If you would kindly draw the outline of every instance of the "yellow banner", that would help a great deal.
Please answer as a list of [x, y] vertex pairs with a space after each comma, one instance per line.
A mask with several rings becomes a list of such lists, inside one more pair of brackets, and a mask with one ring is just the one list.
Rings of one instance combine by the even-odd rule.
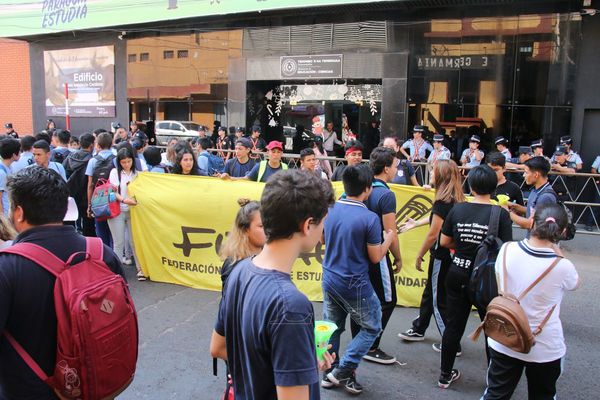
[[[219, 291], [221, 287], [220, 271], [222, 263], [218, 256], [218, 250], [232, 225], [239, 207], [236, 200], [241, 197], [259, 200], [265, 184], [246, 181], [223, 181], [215, 178], [148, 173], [141, 173], [129, 187], [130, 194], [136, 197], [138, 205], [131, 208], [133, 237], [137, 259], [146, 275], [152, 280], [183, 285], [195, 288]], [[425, 238], [427, 226], [399, 235], [403, 266], [401, 272], [395, 276], [398, 294], [398, 305], [419, 307], [421, 295], [427, 279], [426, 272], [419, 272], [414, 268], [416, 254]], [[298, 288], [312, 300], [322, 301], [321, 281], [324, 247], [319, 244], [312, 252], [301, 254], [293, 267], [292, 278]], [[389, 185], [397, 198], [397, 225], [408, 218], [419, 219], [430, 213], [434, 193], [413, 186]], [[334, 187], [338, 196], [344, 191], [340, 182], [335, 182]], [[425, 269], [429, 263], [427, 259], [423, 264]]]

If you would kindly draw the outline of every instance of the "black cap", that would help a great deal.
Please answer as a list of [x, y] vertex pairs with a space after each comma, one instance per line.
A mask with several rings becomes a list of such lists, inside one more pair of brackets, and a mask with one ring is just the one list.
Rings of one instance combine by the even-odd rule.
[[240, 126], [236, 127], [235, 130], [236, 132], [240, 132], [244, 133], [245, 132], [245, 128]]
[[433, 141], [436, 142], [443, 142], [444, 140], [444, 136], [440, 134], [434, 134], [433, 137]]
[[538, 139], [531, 142], [531, 148], [534, 148], [543, 147], [543, 141], [542, 139]]
[[427, 127], [423, 125], [415, 125], [413, 128], [413, 132], [418, 132], [422, 133], [426, 131], [427, 129]]
[[479, 142], [481, 141], [479, 136], [477, 135], [472, 135], [469, 140], [471, 142], [481, 143]]
[[13, 128], [13, 127], [12, 123], [8, 122], [9, 123], [5, 123], [5, 128], [9, 129]]
[[241, 138], [239, 138], [236, 142], [236, 144], [240, 144], [245, 147], [250, 149], [251, 148], [253, 147], [252, 142], [250, 139], [243, 137]]
[[260, 126], [256, 125], [252, 127], [252, 132], [257, 132], [261, 133], [262, 131]]
[[567, 152], [568, 151], [566, 147], [564, 146], [558, 145], [560, 146], [556, 146], [554, 153], [554, 155], [565, 155]]
[[227, 127], [221, 126], [219, 126], [217, 130], [219, 131], [223, 131], [223, 132], [227, 133]]
[[112, 125], [113, 128], [116, 129], [122, 128], [121, 124], [118, 122], [113, 122]]
[[562, 145], [566, 144], [571, 145], [572, 143], [572, 138], [570, 136], [566, 135], [567, 136], [561, 136], [560, 139], [560, 144]]
[[495, 139], [495, 143], [496, 145], [499, 144], [506, 144], [507, 142], [507, 141], [503, 136], [499, 136]]
[[519, 146], [518, 151], [519, 154], [532, 154], [532, 148], [528, 146]]
[[201, 125], [200, 125], [198, 129], [198, 131], [207, 131], [207, 128], [205, 126]]

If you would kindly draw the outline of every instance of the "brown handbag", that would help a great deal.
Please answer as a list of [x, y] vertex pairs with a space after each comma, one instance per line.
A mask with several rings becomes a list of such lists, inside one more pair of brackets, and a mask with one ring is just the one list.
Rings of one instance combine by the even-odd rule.
[[[551, 272], [561, 259], [563, 257], [557, 256], [549, 267], [531, 284], [518, 297], [500, 290], [498, 296], [493, 299], [488, 306], [484, 320], [469, 337], [475, 342], [483, 329], [485, 335], [516, 352], [527, 354], [535, 344], [535, 336], [539, 335], [555, 309], [556, 305], [551, 308], [538, 327], [532, 333], [528, 319], [520, 303], [521, 300], [545, 277]], [[507, 282], [506, 256], [508, 249], [508, 244], [504, 250], [503, 259], [503, 284], [502, 288], [506, 290]]]

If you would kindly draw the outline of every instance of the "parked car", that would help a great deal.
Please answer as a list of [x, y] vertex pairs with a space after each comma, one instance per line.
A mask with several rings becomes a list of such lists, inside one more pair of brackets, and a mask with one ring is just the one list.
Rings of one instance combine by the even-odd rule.
[[190, 121], [177, 121], [167, 120], [165, 121], [156, 121], [155, 126], [155, 132], [157, 145], [166, 145], [168, 141], [172, 138], [187, 140], [195, 138], [199, 136], [199, 131], [200, 125]]

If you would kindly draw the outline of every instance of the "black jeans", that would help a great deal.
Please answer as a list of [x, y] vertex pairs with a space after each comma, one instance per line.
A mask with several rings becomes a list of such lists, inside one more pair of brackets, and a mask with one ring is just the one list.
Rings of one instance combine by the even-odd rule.
[[[464, 333], [471, 310], [472, 306], [468, 296], [468, 287], [470, 275], [470, 270], [451, 265], [446, 276], [447, 310], [447, 323], [442, 339], [441, 372], [446, 374], [452, 371], [457, 352], [460, 347], [460, 341]], [[485, 310], [477, 310], [482, 321], [485, 316]]]
[[524, 368], [527, 379], [528, 395], [529, 400], [553, 400], [556, 393], [556, 383], [561, 374], [561, 359], [543, 363], [526, 362], [495, 351], [490, 349], [491, 358], [487, 376], [487, 380], [488, 386], [483, 395], [482, 399], [487, 400], [497, 400], [510, 399], [522, 375]]
[[[386, 288], [391, 291], [391, 301], [385, 301], [385, 294], [386, 286], [382, 278], [382, 275], [380, 269], [373, 266], [369, 269], [370, 280], [374, 290], [381, 304], [382, 317], [381, 322], [381, 331], [371, 347], [371, 351], [379, 348], [379, 347], [382, 336], [394, 310], [397, 302], [397, 296], [393, 270], [390, 258], [386, 255], [389, 276], [391, 280], [391, 285]], [[351, 320], [350, 326], [353, 339], [360, 331], [360, 326]]]
[[424, 288], [420, 305], [419, 316], [413, 321], [412, 330], [421, 334], [425, 333], [430, 323], [431, 317], [433, 315], [440, 334], [442, 335], [445, 329], [447, 308], [446, 303], [446, 297], [445, 280], [451, 262], [451, 258], [437, 259], [430, 255], [427, 284]]

